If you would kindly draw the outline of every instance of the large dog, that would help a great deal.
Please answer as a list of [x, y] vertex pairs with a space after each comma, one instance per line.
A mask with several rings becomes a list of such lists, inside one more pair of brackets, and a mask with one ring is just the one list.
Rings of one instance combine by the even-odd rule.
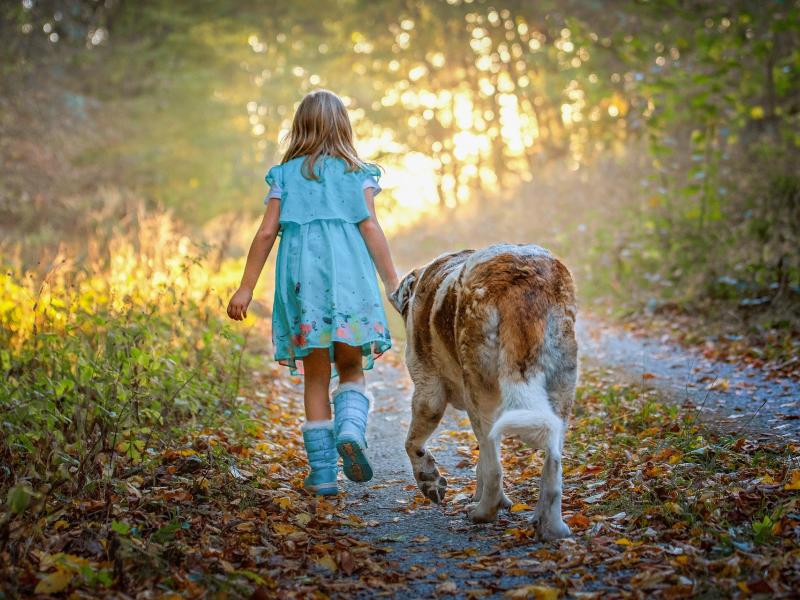
[[571, 534], [561, 515], [562, 483], [561, 456], [564, 436], [574, 396], [577, 374], [577, 347], [574, 330], [576, 311], [574, 286], [568, 269], [546, 250], [537, 246], [502, 244], [476, 251], [468, 250], [443, 255], [406, 275], [390, 300], [403, 317], [407, 333], [406, 362], [415, 387], [412, 402], [412, 419], [405, 444], [418, 487], [432, 502], [442, 502], [447, 484], [425, 443], [438, 424], [448, 403], [467, 412], [479, 444], [476, 494], [468, 515], [475, 523], [495, 520], [498, 509], [512, 505], [503, 490], [499, 447], [501, 434], [516, 434], [532, 446], [546, 450], [539, 497], [534, 513], [538, 535], [543, 539], [557, 539]]

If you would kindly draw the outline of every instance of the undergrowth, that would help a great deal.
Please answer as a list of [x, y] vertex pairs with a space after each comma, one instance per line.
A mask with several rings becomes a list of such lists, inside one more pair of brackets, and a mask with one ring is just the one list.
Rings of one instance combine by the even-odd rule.
[[61, 503], [111, 498], [117, 479], [142, 470], [177, 438], [191, 431], [225, 422], [228, 426], [245, 427], [248, 420], [237, 399], [244, 339], [224, 324], [220, 292], [231, 284], [232, 270], [209, 268], [206, 251], [180, 232], [167, 214], [139, 212], [134, 226], [115, 229], [107, 247], [95, 247], [79, 263], [63, 247], [43, 276], [7, 263], [0, 277], [0, 406], [3, 416], [0, 426], [0, 491], [7, 507], [0, 523], [0, 550], [4, 550], [16, 531], [52, 513]]

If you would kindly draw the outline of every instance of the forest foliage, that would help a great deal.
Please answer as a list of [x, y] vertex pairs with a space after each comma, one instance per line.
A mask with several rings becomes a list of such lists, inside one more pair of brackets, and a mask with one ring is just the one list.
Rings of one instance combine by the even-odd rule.
[[[347, 102], [364, 153], [403, 174], [426, 174], [427, 180], [408, 190], [391, 190], [380, 200], [411, 229], [416, 206], [407, 207], [408, 197], [427, 196], [443, 207], [458, 207], [478, 198], [494, 216], [503, 211], [503, 194], [522, 195], [530, 211], [541, 205], [536, 186], [554, 167], [571, 169], [577, 176], [609, 160], [631, 167], [631, 177], [620, 185], [634, 188], [637, 198], [591, 224], [594, 256], [612, 254], [623, 285], [647, 288], [645, 296], [683, 301], [709, 297], [771, 307], [783, 316], [794, 314], [800, 292], [798, 147], [800, 6], [795, 2], [671, 0], [667, 2], [369, 2], [342, 0], [327, 5], [332, 18], [318, 19], [314, 1], [274, 3], [267, 12], [258, 3], [64, 0], [20, 3], [4, 7], [3, 33], [9, 58], [2, 76], [22, 91], [53, 80], [65, 111], [85, 130], [95, 122], [103, 137], [64, 148], [74, 171], [88, 170], [85, 178], [40, 177], [39, 195], [58, 204], [97, 185], [129, 185], [196, 224], [244, 206], [257, 210], [265, 168], [280, 157], [279, 140], [302, 93], [319, 86], [333, 87]], [[4, 221], [38, 227], [38, 220], [25, 219], [30, 176], [10, 177], [2, 189]], [[23, 171], [31, 156], [9, 144], [2, 152]], [[7, 99], [6, 114], [30, 100], [22, 93]], [[615, 198], [595, 198], [577, 209], [591, 216], [593, 204], [615, 203]], [[74, 203], [63, 210], [74, 218]]]
[[[452, 0], [352, 0], [318, 1], [24, 0], [0, 5], [0, 409], [0, 500], [0, 553], [23, 594], [57, 588], [127, 589], [123, 570], [135, 565], [134, 588], [154, 575], [163, 589], [201, 592], [189, 564], [203, 558], [210, 589], [246, 589], [263, 576], [231, 566], [263, 564], [235, 540], [287, 558], [274, 577], [307, 571], [309, 556], [325, 567], [386, 580], [369, 547], [334, 544], [327, 535], [334, 508], [296, 498], [302, 467], [289, 426], [299, 418], [267, 376], [261, 382], [275, 402], [243, 402], [240, 376], [248, 361], [243, 334], [223, 324], [223, 303], [241, 268], [239, 234], [262, 207], [264, 171], [280, 157], [280, 139], [302, 94], [323, 85], [345, 98], [365, 157], [385, 165], [387, 186], [378, 199], [392, 230], [399, 262], [408, 266], [456, 246], [505, 240], [541, 243], [567, 257], [586, 298], [611, 298], [617, 308], [712, 305], [717, 314], [760, 315], [763, 326], [796, 334], [800, 301], [800, 74], [800, 1]], [[787, 470], [782, 449], [764, 463], [761, 448], [728, 440], [713, 451], [725, 454], [724, 481], [697, 502], [683, 502], [685, 490], [706, 480], [671, 478], [672, 454], [648, 478], [659, 483], [636, 510], [645, 519], [658, 500], [672, 503], [659, 534], [734, 551], [736, 539], [768, 548], [763, 557], [739, 565], [674, 562], [675, 571], [702, 578], [704, 569], [721, 569], [731, 590], [737, 577], [771, 569], [787, 582], [795, 576], [787, 549], [794, 543], [797, 472]], [[642, 470], [627, 447], [672, 425], [686, 435], [683, 462], [705, 460], [694, 423], [680, 428], [675, 414], [644, 415], [638, 425], [625, 421], [634, 411], [626, 405], [607, 408], [622, 425], [585, 414], [584, 434], [619, 437], [632, 474]], [[623, 396], [634, 406], [635, 392], [597, 383], [583, 390], [592, 410]], [[217, 555], [199, 557], [197, 549], [222, 544], [210, 521], [234, 514], [232, 543]], [[747, 469], [751, 489], [733, 502], [726, 486]], [[612, 506], [582, 507], [579, 531]], [[695, 523], [712, 519], [714, 527], [696, 535]], [[704, 479], [721, 467], [709, 458]], [[773, 589], [756, 578], [753, 590]], [[255, 526], [269, 517], [268, 531]]]

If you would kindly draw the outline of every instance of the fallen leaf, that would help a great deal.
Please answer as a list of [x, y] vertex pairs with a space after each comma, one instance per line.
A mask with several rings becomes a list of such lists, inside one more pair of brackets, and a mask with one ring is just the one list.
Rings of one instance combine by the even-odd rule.
[[436, 591], [439, 593], [451, 594], [455, 594], [457, 591], [457, 587], [454, 581], [447, 581], [440, 584], [436, 587]]
[[615, 543], [619, 545], [626, 546], [633, 546], [634, 542], [624, 537], [623, 537], [616, 540]]
[[282, 523], [278, 522], [272, 524], [273, 531], [277, 534], [283, 536], [288, 535], [294, 533], [298, 531], [296, 527], [290, 524]]
[[325, 554], [318, 558], [314, 561], [317, 565], [326, 569], [334, 573], [337, 571], [337, 567], [336, 563], [332, 557], [329, 554]]
[[559, 598], [560, 592], [557, 588], [553, 588], [539, 585], [529, 585], [506, 591], [505, 595], [511, 598], [531, 598], [535, 600], [556, 600]]
[[223, 559], [221, 559], [220, 562], [224, 572], [229, 574], [234, 572], [236, 570], [230, 562]]
[[355, 569], [355, 565], [353, 557], [351, 553], [347, 551], [342, 551], [339, 556], [339, 563], [341, 567], [343, 572], [348, 576], [352, 574]]
[[795, 470], [791, 472], [790, 481], [784, 485], [784, 490], [800, 490], [800, 470]]
[[510, 511], [510, 512], [515, 513], [530, 510], [531, 508], [528, 504], [522, 503], [516, 503], [511, 506]]
[[53, 594], [61, 592], [68, 587], [73, 577], [71, 572], [61, 569], [57, 569], [57, 570], [47, 575], [39, 581], [35, 588], [34, 592], [37, 594]]
[[302, 512], [304, 513], [300, 513], [294, 517], [294, 520], [299, 526], [304, 527], [311, 521], [313, 517], [308, 513]]
[[54, 527], [57, 531], [63, 529], [68, 528], [69, 524], [66, 520], [60, 519], [54, 523]]
[[568, 525], [576, 529], [583, 529], [587, 528], [590, 524], [590, 520], [584, 514], [579, 512], [568, 518], [567, 521]]
[[742, 581], [738, 582], [737, 581], [737, 586], [743, 593], [748, 595], [751, 593], [749, 588], [746, 582]]
[[707, 390], [716, 391], [726, 392], [729, 390], [730, 384], [728, 380], [729, 379], [721, 378], [716, 380], [710, 384], [706, 388]]

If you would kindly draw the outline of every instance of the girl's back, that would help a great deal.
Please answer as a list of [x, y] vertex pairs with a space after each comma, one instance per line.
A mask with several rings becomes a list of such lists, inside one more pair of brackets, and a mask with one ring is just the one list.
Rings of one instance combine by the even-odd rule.
[[277, 197], [281, 200], [280, 221], [282, 225], [289, 223], [303, 224], [320, 219], [336, 219], [351, 223], [357, 223], [370, 217], [365, 201], [363, 191], [365, 182], [377, 184], [375, 179], [380, 174], [378, 168], [368, 164], [357, 170], [350, 170], [346, 162], [338, 157], [322, 156], [317, 160], [314, 168], [318, 179], [310, 179], [304, 173], [306, 158], [301, 156], [271, 168], [266, 177], [267, 183], [271, 186], [270, 197]]

